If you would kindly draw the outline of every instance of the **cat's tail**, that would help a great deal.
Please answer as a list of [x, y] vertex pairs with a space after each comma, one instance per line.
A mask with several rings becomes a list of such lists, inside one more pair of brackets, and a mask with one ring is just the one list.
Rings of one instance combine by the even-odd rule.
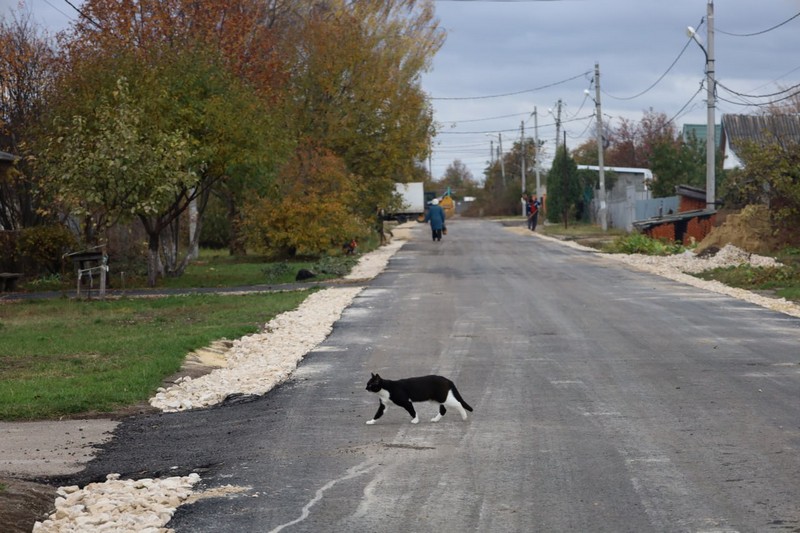
[[451, 383], [451, 390], [456, 400], [468, 411], [472, 412], [473, 408], [462, 398], [455, 385]]

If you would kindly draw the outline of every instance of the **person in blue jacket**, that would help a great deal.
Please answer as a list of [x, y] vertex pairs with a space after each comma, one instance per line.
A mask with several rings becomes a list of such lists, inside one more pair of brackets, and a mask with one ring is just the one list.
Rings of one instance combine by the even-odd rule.
[[445, 213], [443, 209], [439, 204], [439, 200], [435, 198], [431, 201], [431, 205], [424, 218], [424, 222], [429, 222], [431, 227], [433, 241], [441, 241], [442, 237], [442, 233], [445, 226]]

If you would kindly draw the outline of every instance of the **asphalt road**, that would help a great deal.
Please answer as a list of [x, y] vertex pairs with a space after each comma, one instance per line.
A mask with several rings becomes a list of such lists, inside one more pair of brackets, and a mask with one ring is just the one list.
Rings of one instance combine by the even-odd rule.
[[[116, 436], [82, 474], [68, 481], [82, 483], [115, 471], [134, 477], [201, 473], [203, 490], [230, 485], [248, 490], [225, 497], [205, 499], [179, 509], [170, 526], [178, 532], [441, 532], [446, 531], [705, 532], [800, 531], [800, 320], [634, 270], [601, 257], [527, 235], [516, 234], [488, 221], [457, 220], [448, 225], [449, 233], [441, 243], [430, 242], [423, 226], [344, 314], [329, 338], [305, 359], [292, 379], [262, 398], [201, 411], [133, 418], [119, 425]], [[377, 409], [377, 397], [363, 389], [372, 371], [388, 379], [435, 373], [449, 376], [475, 410], [466, 423], [451, 411], [437, 425], [428, 422], [437, 410], [430, 404], [418, 405], [421, 422], [413, 426], [404, 410], [391, 407], [375, 426], [365, 425]]]

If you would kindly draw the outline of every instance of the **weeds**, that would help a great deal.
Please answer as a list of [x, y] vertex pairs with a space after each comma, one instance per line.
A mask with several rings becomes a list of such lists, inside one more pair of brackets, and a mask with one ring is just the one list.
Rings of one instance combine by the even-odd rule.
[[630, 234], [632, 235], [620, 236], [602, 250], [609, 253], [633, 254], [637, 254], [661, 256], [683, 253], [687, 249], [681, 244], [663, 240], [653, 239], [642, 234]]

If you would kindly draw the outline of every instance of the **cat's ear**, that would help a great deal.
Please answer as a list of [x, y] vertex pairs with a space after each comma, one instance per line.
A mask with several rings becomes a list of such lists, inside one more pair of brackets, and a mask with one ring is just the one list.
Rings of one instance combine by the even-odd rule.
[[374, 378], [376, 377], [376, 374], [372, 373], [371, 372], [371, 377]]

